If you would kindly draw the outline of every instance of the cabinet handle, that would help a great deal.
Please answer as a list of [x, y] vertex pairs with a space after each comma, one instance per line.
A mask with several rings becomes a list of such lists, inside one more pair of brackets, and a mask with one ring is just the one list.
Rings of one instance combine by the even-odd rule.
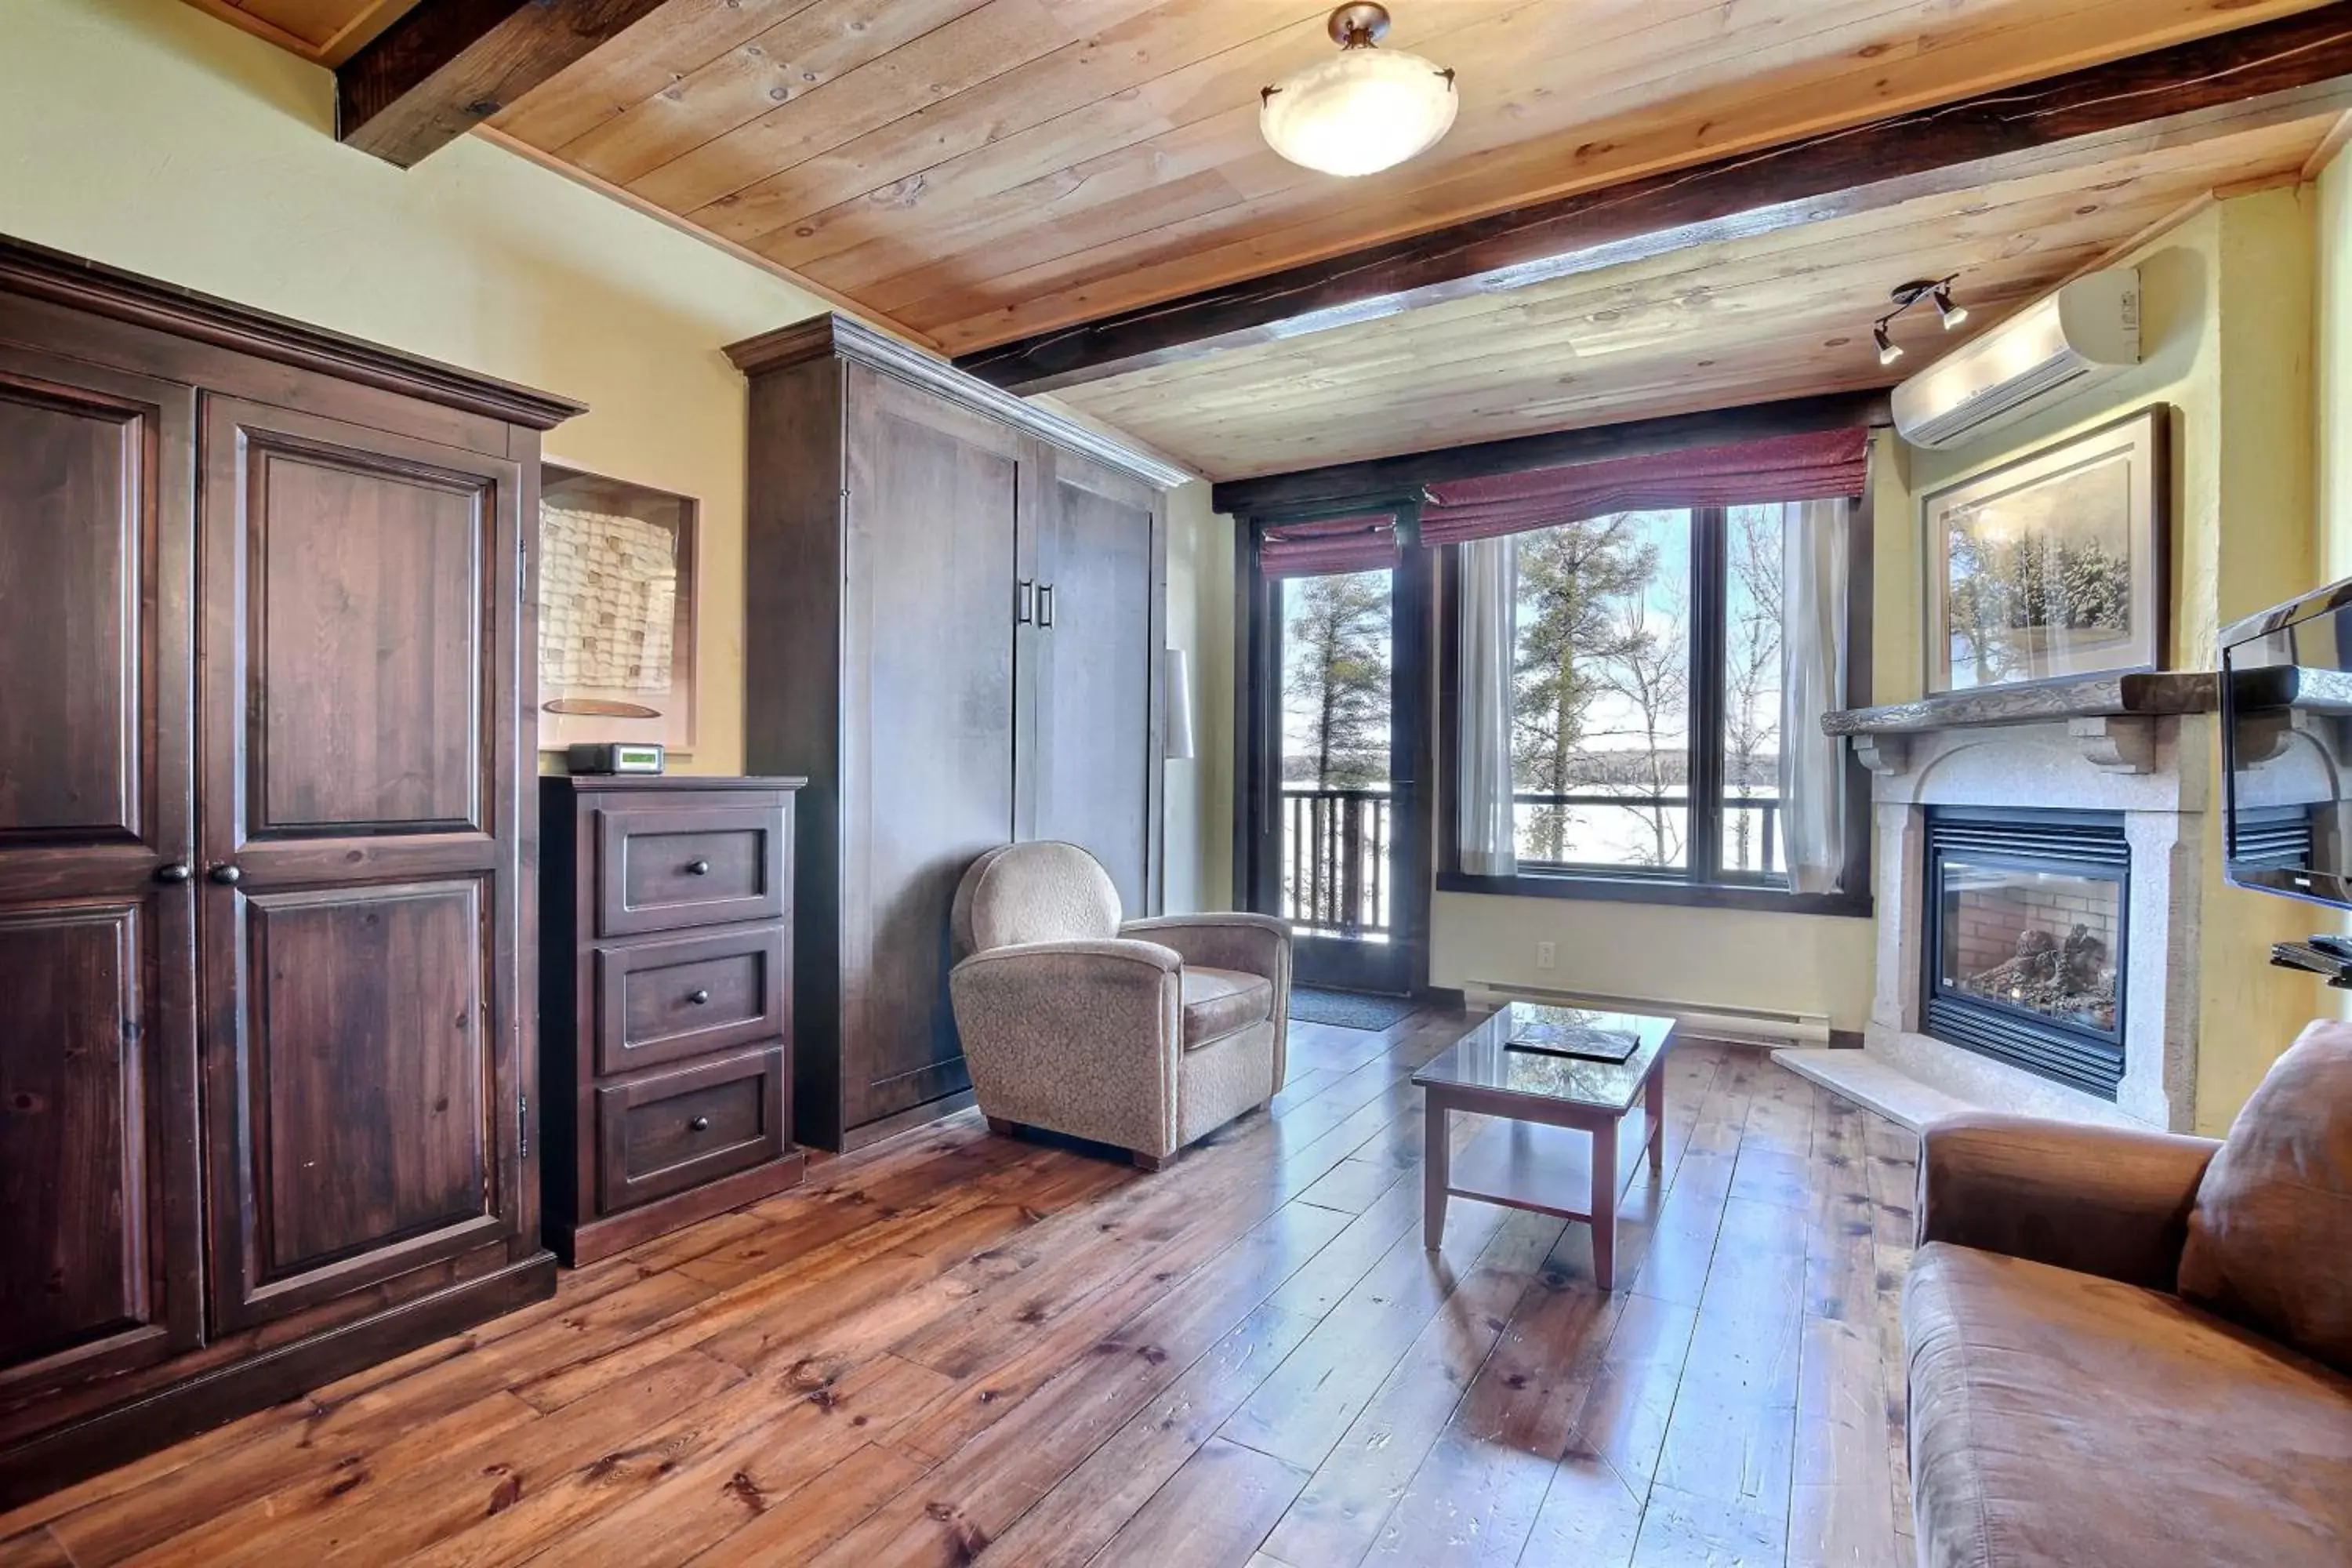
[[690, 1004], [697, 1005], [708, 1005], [710, 994], [705, 988], [698, 988], [687, 994], [687, 1001]]
[[1038, 624], [1041, 627], [1049, 628], [1055, 625], [1055, 586], [1051, 584], [1040, 584], [1038, 591]]
[[1030, 625], [1034, 618], [1034, 607], [1035, 593], [1035, 585], [1032, 580], [1022, 579], [1016, 584], [1016, 625]]
[[168, 885], [177, 885], [190, 882], [193, 874], [191, 866], [186, 861], [178, 861], [160, 866], [152, 874], [157, 882]]
[[214, 883], [226, 886], [236, 886], [241, 879], [241, 869], [234, 864], [224, 863], [213, 866], [207, 872], [208, 879]]
[[707, 1115], [697, 1115], [688, 1122], [688, 1130], [697, 1132], [707, 1131], [709, 1126], [709, 1120]]
[[688, 862], [685, 868], [689, 875], [703, 876], [708, 874], [710, 868], [709, 863], [707, 859], [698, 858]]

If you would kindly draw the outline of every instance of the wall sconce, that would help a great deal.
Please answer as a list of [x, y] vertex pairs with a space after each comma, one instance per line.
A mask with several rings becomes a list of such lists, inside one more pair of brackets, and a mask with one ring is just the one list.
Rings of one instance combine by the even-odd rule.
[[1192, 761], [1196, 752], [1188, 654], [1182, 649], [1168, 648], [1163, 651], [1162, 679], [1165, 721], [1163, 761]]

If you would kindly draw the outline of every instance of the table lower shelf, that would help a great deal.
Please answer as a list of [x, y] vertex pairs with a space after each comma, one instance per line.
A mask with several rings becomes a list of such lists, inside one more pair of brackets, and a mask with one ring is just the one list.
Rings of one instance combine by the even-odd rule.
[[[1448, 1196], [1494, 1203], [1580, 1221], [1591, 1221], [1592, 1210], [1591, 1135], [1583, 1131], [1496, 1119], [1451, 1162]], [[1646, 1179], [1645, 1143], [1649, 1124], [1645, 1110], [1636, 1107], [1617, 1122], [1620, 1195], [1637, 1180]]]

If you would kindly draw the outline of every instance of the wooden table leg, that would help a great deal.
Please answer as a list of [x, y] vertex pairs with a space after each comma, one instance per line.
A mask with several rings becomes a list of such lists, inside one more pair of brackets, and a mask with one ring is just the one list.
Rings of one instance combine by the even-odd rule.
[[1663, 1137], [1666, 1103], [1663, 1067], [1664, 1058], [1661, 1057], [1659, 1066], [1654, 1068], [1647, 1083], [1644, 1102], [1644, 1110], [1648, 1124], [1646, 1143], [1653, 1180], [1663, 1180]]
[[1591, 1163], [1592, 1249], [1597, 1286], [1606, 1293], [1614, 1289], [1614, 1260], [1618, 1201], [1617, 1160], [1618, 1123], [1606, 1122], [1592, 1129]]
[[1442, 1244], [1450, 1181], [1450, 1118], [1447, 1107], [1440, 1101], [1434, 1091], [1426, 1091], [1424, 1149], [1424, 1243], [1427, 1249], [1436, 1251]]

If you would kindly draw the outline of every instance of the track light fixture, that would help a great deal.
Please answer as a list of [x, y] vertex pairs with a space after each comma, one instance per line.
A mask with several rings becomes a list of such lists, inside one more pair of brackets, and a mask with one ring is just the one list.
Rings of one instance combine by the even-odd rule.
[[1944, 331], [1954, 331], [1969, 321], [1970, 312], [1953, 300], [1951, 289], [1957, 274], [1938, 279], [1922, 279], [1906, 282], [1890, 291], [1894, 309], [1874, 322], [1873, 333], [1881, 366], [1892, 366], [1904, 356], [1905, 350], [1894, 342], [1890, 331], [1892, 323], [1924, 299], [1933, 303]]

